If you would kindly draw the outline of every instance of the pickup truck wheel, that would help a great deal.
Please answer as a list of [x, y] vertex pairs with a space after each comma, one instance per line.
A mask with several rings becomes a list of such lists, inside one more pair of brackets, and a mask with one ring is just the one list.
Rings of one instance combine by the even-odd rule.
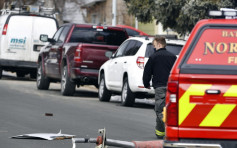
[[131, 91], [129, 85], [127, 77], [126, 79], [125, 77], [122, 89], [121, 98], [121, 104], [124, 106], [133, 106], [133, 105], [135, 101], [135, 96], [133, 92]]
[[71, 81], [69, 77], [68, 76], [68, 72], [66, 64], [63, 68], [63, 70], [61, 76], [61, 94], [65, 96], [73, 96], [75, 92], [75, 83]]
[[40, 61], [37, 68], [37, 74], [36, 78], [37, 88], [40, 90], [48, 90], [49, 88], [50, 82], [48, 78], [44, 75], [42, 67], [42, 63]]
[[104, 75], [101, 75], [101, 79], [99, 85], [99, 92], [98, 93], [100, 102], [101, 101], [106, 102], [110, 101], [111, 95], [112, 94], [106, 87]]

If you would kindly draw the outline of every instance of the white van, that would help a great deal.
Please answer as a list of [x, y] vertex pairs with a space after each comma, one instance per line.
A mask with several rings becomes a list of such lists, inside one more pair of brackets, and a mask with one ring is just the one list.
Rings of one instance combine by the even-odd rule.
[[51, 17], [44, 16], [26, 13], [27, 14], [5, 14], [0, 16], [0, 79], [2, 74], [2, 70], [16, 72], [17, 77], [23, 77], [27, 74], [31, 74], [29, 75], [33, 78], [37, 77], [36, 76], [37, 65], [36, 63], [40, 49], [40, 48], [46, 44], [39, 40], [40, 34], [47, 34], [51, 39], [58, 27], [58, 24], [55, 18]]

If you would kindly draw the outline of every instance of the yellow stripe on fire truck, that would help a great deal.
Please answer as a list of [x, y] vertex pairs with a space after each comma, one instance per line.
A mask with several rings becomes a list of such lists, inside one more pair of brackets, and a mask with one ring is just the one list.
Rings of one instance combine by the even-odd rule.
[[[186, 118], [194, 108], [197, 105], [194, 103], [190, 103], [190, 96], [193, 95], [204, 96], [205, 92], [205, 90], [210, 88], [213, 85], [209, 84], [192, 84], [183, 95], [180, 99], [179, 102], [179, 125], [181, 125]], [[236, 106], [235, 104], [216, 104], [209, 112], [205, 118], [202, 121], [199, 126], [219, 127], [231, 113]], [[226, 97], [237, 97], [237, 85], [232, 85], [226, 92], [223, 96]]]

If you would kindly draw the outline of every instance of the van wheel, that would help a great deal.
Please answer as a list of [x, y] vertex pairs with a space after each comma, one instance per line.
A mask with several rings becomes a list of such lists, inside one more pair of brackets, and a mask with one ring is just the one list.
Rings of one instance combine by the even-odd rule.
[[35, 72], [31, 72], [30, 75], [31, 80], [32, 79], [36, 79], [37, 77], [37, 73]]
[[40, 61], [37, 68], [37, 74], [36, 78], [37, 88], [40, 90], [48, 90], [49, 88], [50, 82], [48, 78], [44, 75], [42, 67], [42, 63]]
[[25, 73], [21, 72], [16, 72], [16, 74], [18, 78], [22, 78], [25, 77]]
[[2, 71], [3, 71], [1, 67], [0, 69], [0, 80], [2, 77]]
[[121, 96], [121, 104], [124, 106], [133, 106], [133, 105], [135, 101], [135, 96], [134, 94], [130, 89], [128, 81], [128, 78], [125, 78], [123, 84]]
[[71, 81], [68, 75], [68, 72], [66, 64], [63, 68], [63, 70], [61, 74], [61, 94], [65, 96], [73, 96], [73, 95], [75, 92], [75, 83]]
[[98, 94], [100, 102], [101, 101], [106, 102], [110, 101], [111, 96], [112, 94], [106, 87], [104, 75], [102, 73], [99, 85], [99, 89]]

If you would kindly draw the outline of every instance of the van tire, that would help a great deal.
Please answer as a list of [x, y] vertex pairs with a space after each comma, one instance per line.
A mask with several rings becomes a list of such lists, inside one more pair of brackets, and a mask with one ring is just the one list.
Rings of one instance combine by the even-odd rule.
[[104, 75], [102, 73], [99, 86], [98, 94], [99, 100], [105, 102], [109, 102], [112, 94], [107, 88], [106, 86], [105, 79]]
[[61, 75], [61, 94], [64, 96], [73, 96], [75, 92], [75, 86], [76, 86], [74, 82], [71, 81], [69, 76], [68, 75], [68, 68], [66, 65], [64, 66], [63, 67]]
[[37, 69], [37, 74], [36, 78], [37, 88], [40, 90], [48, 90], [49, 88], [50, 82], [49, 80], [44, 74], [42, 66], [42, 62], [39, 62]]
[[18, 78], [22, 78], [25, 77], [25, 73], [21, 72], [16, 72], [16, 74]]
[[1, 67], [0, 68], [0, 80], [2, 77], [2, 73], [3, 71]]
[[31, 80], [32, 79], [36, 79], [37, 77], [37, 73], [35, 72], [31, 72], [30, 75]]
[[135, 95], [131, 90], [129, 86], [128, 79], [129, 78], [125, 78], [123, 82], [123, 85], [121, 95], [121, 102], [122, 106], [133, 106], [133, 105], [135, 101]]

